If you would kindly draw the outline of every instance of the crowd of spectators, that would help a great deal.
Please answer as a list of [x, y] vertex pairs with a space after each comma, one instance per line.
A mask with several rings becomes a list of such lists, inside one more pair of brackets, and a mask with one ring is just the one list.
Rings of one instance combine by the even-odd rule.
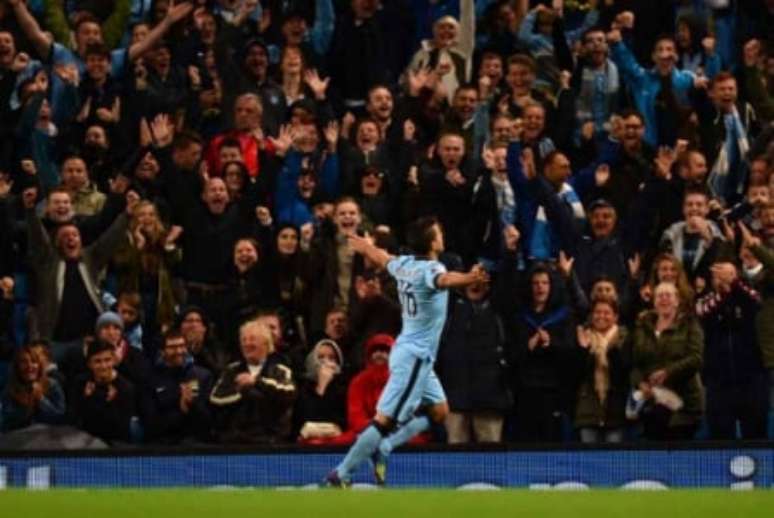
[[0, 341], [6, 373], [0, 377], [0, 433], [18, 434], [39, 426], [71, 426], [113, 445], [288, 443], [347, 444], [369, 423], [388, 374], [387, 361], [401, 322], [396, 283], [349, 248], [346, 235], [362, 232], [393, 253], [405, 253], [404, 228], [417, 217], [435, 215], [445, 229], [447, 268], [461, 270], [481, 262], [493, 279], [452, 294], [436, 367], [451, 406], [444, 424], [416, 442], [581, 441], [771, 439], [774, 425], [774, 0], [0, 0]]

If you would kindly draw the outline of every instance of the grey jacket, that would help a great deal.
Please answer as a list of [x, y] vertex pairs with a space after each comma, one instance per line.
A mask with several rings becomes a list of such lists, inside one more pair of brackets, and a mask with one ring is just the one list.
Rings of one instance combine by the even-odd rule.
[[[55, 329], [63, 296], [66, 264], [64, 260], [52, 242], [40, 219], [33, 209], [28, 209], [26, 213], [30, 263], [36, 276], [36, 305], [32, 311], [36, 325], [32, 331], [33, 337], [50, 339]], [[115, 250], [125, 237], [128, 222], [126, 215], [122, 213], [102, 235], [90, 245], [84, 248], [78, 266], [81, 277], [91, 300], [99, 312], [104, 311], [98, 287], [98, 281], [101, 270], [106, 266]]]

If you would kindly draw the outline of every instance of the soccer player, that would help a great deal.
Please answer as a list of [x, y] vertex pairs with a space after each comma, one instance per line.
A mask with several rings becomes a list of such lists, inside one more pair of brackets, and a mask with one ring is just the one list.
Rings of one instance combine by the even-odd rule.
[[[383, 485], [386, 473], [386, 456], [396, 447], [430, 427], [430, 416], [436, 421], [442, 421], [448, 412], [445, 394], [433, 368], [447, 312], [448, 298], [447, 289], [461, 287], [480, 282], [488, 282], [488, 275], [480, 265], [474, 265], [468, 273], [447, 272], [443, 264], [437, 260], [444, 247], [443, 231], [434, 217], [419, 218], [407, 231], [407, 242], [417, 256], [392, 256], [384, 250], [373, 245], [368, 238], [352, 235], [348, 238], [351, 248], [379, 267], [384, 268], [397, 280], [403, 320], [402, 330], [391, 353], [389, 363], [390, 376], [377, 405], [377, 412], [371, 424], [363, 430], [343, 460], [325, 479], [325, 485], [339, 487], [349, 486], [352, 474], [360, 464], [368, 458], [372, 458], [377, 483]], [[428, 413], [415, 413], [421, 407], [428, 407]]]

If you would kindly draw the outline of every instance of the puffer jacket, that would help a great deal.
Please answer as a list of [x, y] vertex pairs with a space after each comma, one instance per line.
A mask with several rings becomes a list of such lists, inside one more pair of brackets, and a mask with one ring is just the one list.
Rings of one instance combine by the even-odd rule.
[[704, 393], [699, 374], [702, 368], [704, 351], [704, 334], [698, 320], [689, 314], [679, 314], [672, 327], [662, 331], [658, 337], [655, 331], [657, 316], [654, 311], [647, 311], [639, 318], [633, 336], [633, 352], [631, 382], [635, 388], [652, 373], [665, 368], [667, 376], [664, 386], [673, 391], [683, 400], [684, 406], [672, 415], [669, 426], [687, 426], [693, 424], [699, 420], [704, 411]]

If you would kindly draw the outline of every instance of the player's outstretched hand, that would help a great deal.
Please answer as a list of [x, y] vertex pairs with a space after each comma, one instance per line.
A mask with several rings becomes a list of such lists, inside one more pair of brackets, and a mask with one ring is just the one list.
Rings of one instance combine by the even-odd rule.
[[471, 267], [469, 273], [473, 283], [488, 283], [490, 279], [489, 275], [485, 268], [480, 264], [476, 264]]
[[351, 249], [355, 252], [361, 254], [365, 254], [366, 250], [372, 245], [372, 240], [367, 236], [360, 236], [355, 233], [351, 233], [353, 234], [348, 235], [348, 243]]

